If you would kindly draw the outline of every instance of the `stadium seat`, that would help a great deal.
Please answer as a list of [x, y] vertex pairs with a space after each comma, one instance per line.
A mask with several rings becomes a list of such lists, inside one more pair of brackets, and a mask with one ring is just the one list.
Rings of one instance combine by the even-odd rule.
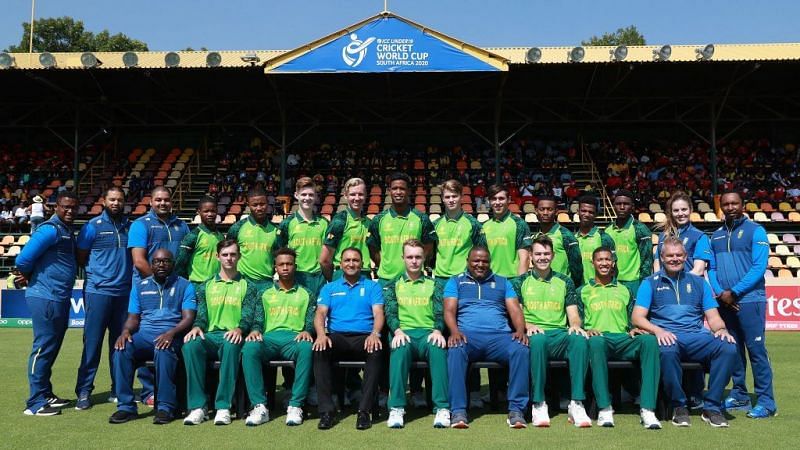
[[709, 212], [713, 212], [713, 208], [712, 210], [708, 203], [704, 202], [700, 202], [697, 207], [697, 211], [704, 214], [704, 213]]
[[638, 218], [639, 221], [645, 224], [652, 224], [653, 220], [649, 213], [645, 212], [641, 212], [643, 213], [639, 213]]
[[372, 185], [374, 186], [371, 186], [369, 194], [371, 196], [380, 196], [382, 195], [382, 191], [380, 186], [376, 185]]
[[332, 215], [334, 210], [333, 209], [333, 205], [331, 204], [326, 204], [322, 206], [321, 210], [321, 214], [324, 215]]
[[571, 219], [567, 213], [562, 212], [557, 214], [557, 221], [560, 223], [571, 223]]
[[473, 214], [474, 212], [472, 205], [473, 204], [462, 204], [462, 208], [464, 212], [469, 214]]
[[147, 207], [143, 205], [138, 205], [134, 210], [132, 214], [135, 216], [143, 215], [147, 213]]
[[786, 265], [787, 267], [792, 269], [796, 269], [800, 268], [800, 259], [796, 256], [788, 256], [786, 260]]
[[521, 210], [525, 213], [534, 213], [535, 211], [535, 206], [531, 203], [530, 203], [527, 202], [523, 204], [523, 209]]
[[760, 204], [760, 208], [763, 212], [768, 213], [775, 211], [775, 209], [772, 205], [772, 204], [767, 202], [763, 202]]
[[433, 186], [432, 188], [431, 186], [430, 193], [432, 195], [437, 195], [441, 196], [442, 194], [442, 188], [439, 186]]
[[26, 234], [22, 235], [21, 235], [16, 242], [16, 245], [23, 246], [28, 243], [30, 239], [30, 235]]
[[367, 208], [367, 214], [377, 214], [380, 212], [380, 208], [378, 204], [369, 204]]
[[7, 253], [4, 255], [7, 257], [15, 257], [20, 254], [21, 248], [21, 247], [17, 245], [14, 245], [9, 248]]
[[3, 256], [5, 253], [5, 247], [1, 245], [0, 246], [0, 256]]
[[[654, 215], [653, 220], [657, 223], [665, 223], [666, 221], [666, 217], [665, 213], [661, 212], [656, 212]], [[699, 218], [699, 214], [695, 213], [692, 213], [692, 221], [694, 222], [694, 216], [695, 214]], [[699, 219], [699, 221], [702, 221], [702, 219]]]
[[472, 199], [471, 195], [467, 194], [462, 194], [461, 203], [464, 204], [472, 204]]
[[783, 213], [777, 211], [773, 211], [770, 215], [770, 221], [775, 222], [785, 222], [788, 220], [784, 217]]
[[431, 204], [429, 207], [429, 213], [434, 214], [442, 214], [442, 206], [439, 204]]
[[754, 203], [750, 202], [747, 202], [745, 206], [745, 211], [749, 212], [753, 212], [760, 211], [759, 207]]
[[777, 235], [774, 233], [768, 233], [767, 235], [769, 244], [773, 245], [777, 244], [781, 242]]
[[660, 204], [656, 203], [650, 203], [649, 207], [648, 208], [650, 212], [654, 214], [659, 213], [663, 213], [663, 210]]
[[426, 205], [424, 204], [416, 204], [415, 207], [418, 211], [422, 213], [426, 213]]
[[199, 215], [195, 215], [191, 222], [193, 224], [198, 224], [202, 221], [201, 220]]
[[472, 194], [471, 187], [467, 186], [463, 186], [462, 189], [462, 195], [470, 195]]
[[[336, 209], [336, 211], [337, 213], [343, 211], [347, 209], [347, 205], [339, 204]], [[377, 205], [376, 205], [376, 206], [380, 207]]]
[[759, 222], [767, 222], [771, 221], [769, 219], [764, 212], [759, 211], [755, 212], [754, 211], [753, 219], [754, 221]]
[[779, 257], [775, 256], [771, 256], [768, 260], [768, 267], [773, 268], [782, 268], [786, 267]]
[[[382, 199], [380, 195], [371, 195], [369, 198], [369, 204], [380, 205]], [[346, 198], [342, 195], [342, 199], [346, 204]]]
[[526, 223], [530, 224], [534, 223], [538, 223], [538, 218], [535, 214], [531, 213], [527, 213], [524, 218]]
[[798, 243], [798, 241], [794, 234], [790, 233], [786, 233], [782, 235], [782, 241], [787, 244], [794, 244]]
[[430, 197], [429, 203], [432, 205], [438, 205], [442, 203], [442, 199], [440, 195], [433, 195], [433, 193]]
[[415, 197], [415, 201], [414, 201], [416, 205], [423, 205], [427, 204], [427, 198], [423, 195], [416, 195]]
[[518, 215], [521, 213], [519, 205], [518, 205], [515, 203], [511, 203], [509, 206], [509, 211], [513, 213]]
[[800, 244], [795, 244], [793, 248], [793, 253], [796, 255], [800, 255]]
[[703, 217], [705, 222], [720, 222], [720, 220], [714, 212], [706, 212]]
[[227, 214], [229, 215], [226, 215], [222, 222], [223, 225], [231, 225], [235, 223], [237, 219], [236, 220], [236, 216], [232, 214]]
[[775, 278], [775, 275], [772, 270], [768, 269], [765, 272], [765, 278]]
[[432, 222], [438, 220], [441, 216], [441, 215], [437, 213], [433, 213], [429, 215], [429, 218]]
[[800, 212], [794, 211], [793, 212], [789, 212], [788, 220], [792, 222], [800, 222]]
[[481, 223], [483, 223], [489, 220], [489, 215], [485, 213], [481, 213], [477, 215], [477, 220]]
[[694, 223], [699, 223], [704, 221], [700, 214], [697, 212], [694, 212], [690, 213], [690, 221]]
[[787, 202], [780, 202], [778, 206], [778, 210], [782, 212], [789, 212], [794, 211], [794, 208]]
[[775, 254], [779, 256], [787, 256], [792, 255], [792, 253], [787, 245], [781, 244], [780, 244], [776, 246], [775, 250]]
[[789, 278], [794, 278], [794, 276], [791, 270], [784, 268], [783, 268], [778, 271], [777, 279], [778, 278], [784, 279]]
[[15, 240], [13, 235], [5, 235], [0, 242], [0, 245], [9, 246], [13, 245]]

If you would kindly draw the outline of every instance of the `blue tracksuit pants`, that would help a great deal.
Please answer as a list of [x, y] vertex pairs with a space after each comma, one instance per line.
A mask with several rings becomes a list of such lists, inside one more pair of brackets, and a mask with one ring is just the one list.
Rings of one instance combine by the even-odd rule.
[[156, 409], [174, 413], [177, 407], [177, 397], [175, 382], [178, 363], [178, 356], [182, 339], [175, 339], [168, 350], [155, 350], [154, 341], [158, 333], [139, 331], [132, 336], [133, 342], [126, 343], [125, 350], [114, 351], [114, 383], [117, 391], [118, 401], [118, 410], [130, 412], [137, 412], [133, 389], [133, 378], [136, 367], [149, 360], [154, 360], [155, 366], [156, 382], [158, 386], [158, 395]]
[[48, 397], [53, 395], [50, 379], [53, 365], [58, 355], [68, 326], [70, 302], [68, 298], [60, 301], [37, 297], [27, 297], [26, 301], [31, 314], [33, 326], [33, 340], [32, 349], [28, 363], [28, 376], [30, 392], [26, 407], [33, 412], [46, 405]]
[[111, 395], [116, 396], [113, 379], [113, 360], [114, 344], [121, 333], [122, 329], [127, 317], [128, 301], [128, 295], [122, 296], [112, 296], [86, 292], [84, 296], [85, 317], [83, 333], [83, 349], [76, 382], [75, 393], [79, 397], [83, 394], [90, 394], [94, 389], [94, 382], [102, 353], [103, 340], [108, 329], [108, 352], [109, 366], [112, 383], [111, 390]]

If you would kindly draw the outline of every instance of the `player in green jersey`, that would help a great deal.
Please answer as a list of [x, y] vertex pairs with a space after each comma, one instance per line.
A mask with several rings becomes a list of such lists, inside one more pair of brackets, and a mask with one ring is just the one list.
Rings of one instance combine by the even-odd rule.
[[271, 216], [269, 212], [266, 192], [261, 186], [256, 186], [247, 193], [247, 202], [250, 212], [249, 216], [232, 225], [226, 238], [236, 240], [239, 245], [241, 256], [238, 266], [240, 272], [244, 278], [259, 285], [265, 282], [271, 281], [274, 273], [272, 253], [276, 248], [277, 229], [271, 222]]
[[633, 292], [637, 292], [640, 281], [652, 274], [653, 260], [651, 233], [650, 229], [633, 217], [634, 207], [634, 195], [629, 191], [621, 189], [614, 194], [613, 201], [613, 206], [617, 215], [616, 220], [604, 230], [615, 242], [617, 273], [617, 279], [630, 288]]
[[595, 278], [578, 289], [577, 294], [584, 320], [584, 327], [589, 335], [589, 359], [592, 372], [592, 381], [599, 411], [597, 421], [597, 426], [614, 427], [613, 411], [608, 384], [608, 370], [607, 363], [609, 359], [640, 362], [641, 372], [641, 422], [646, 429], [660, 429], [661, 425], [654, 413], [660, 373], [660, 352], [655, 336], [631, 325], [631, 315], [635, 302], [635, 294], [626, 286], [617, 282], [613, 274], [615, 262], [611, 248], [599, 247], [593, 251], [592, 262], [595, 272]]
[[277, 241], [278, 247], [288, 247], [294, 249], [297, 253], [297, 271], [296, 276], [297, 282], [310, 290], [314, 295], [318, 294], [325, 281], [320, 263], [320, 259], [325, 233], [328, 227], [328, 220], [317, 214], [314, 209], [317, 200], [316, 185], [310, 177], [302, 177], [297, 180], [294, 196], [298, 203], [298, 208], [296, 212], [286, 217], [279, 226]]
[[531, 234], [527, 224], [520, 218], [509, 211], [509, 197], [507, 188], [500, 185], [491, 185], [486, 192], [493, 214], [492, 218], [483, 224], [483, 230], [491, 258], [491, 268], [494, 273], [510, 279], [526, 273], [529, 267], [530, 259]]
[[259, 292], [258, 304], [250, 334], [246, 337], [242, 352], [242, 366], [250, 402], [254, 405], [246, 420], [246, 425], [253, 426], [263, 424], [269, 420], [269, 412], [266, 407], [267, 398], [264, 393], [264, 381], [261, 366], [273, 359], [284, 359], [294, 361], [296, 370], [286, 417], [286, 424], [291, 426], [303, 424], [303, 407], [307, 396], [312, 370], [312, 331], [317, 299], [310, 291], [296, 282], [296, 252], [288, 247], [276, 250], [274, 265], [278, 276], [278, 281]]
[[219, 380], [216, 392], [214, 406], [217, 411], [214, 421], [215, 425], [229, 425], [231, 420], [230, 409], [239, 368], [240, 354], [244, 336], [248, 333], [253, 322], [258, 301], [256, 286], [243, 278], [236, 269], [240, 255], [238, 245], [235, 241], [226, 239], [218, 243], [217, 256], [220, 262], [221, 270], [215, 277], [201, 284], [197, 292], [197, 313], [192, 330], [185, 337], [182, 352], [186, 368], [187, 380], [187, 402], [190, 412], [184, 420], [184, 425], [198, 425], [207, 419], [206, 369], [209, 360], [220, 359]]
[[445, 214], [433, 223], [437, 238], [435, 266], [434, 273], [437, 284], [444, 286], [451, 276], [463, 273], [466, 269], [467, 257], [473, 246], [486, 246], [480, 223], [472, 215], [464, 213], [461, 204], [463, 186], [458, 180], [447, 180], [442, 187]]
[[598, 206], [598, 199], [593, 196], [586, 195], [578, 198], [578, 207], [579, 227], [575, 236], [578, 242], [581, 254], [581, 259], [583, 267], [583, 281], [579, 284], [585, 284], [594, 279], [595, 274], [594, 267], [592, 263], [592, 254], [594, 250], [600, 247], [610, 248], [613, 254], [615, 248], [614, 241], [601, 229], [594, 225]]
[[219, 273], [219, 261], [216, 257], [216, 246], [223, 239], [223, 235], [217, 229], [216, 221], [217, 213], [217, 202], [213, 197], [205, 196], [198, 202], [197, 213], [200, 218], [200, 224], [184, 237], [181, 242], [175, 266], [176, 274], [185, 278], [194, 283], [196, 289], [204, 282]]
[[547, 403], [545, 401], [545, 389], [548, 359], [568, 359], [571, 385], [571, 399], [568, 409], [568, 421], [581, 428], [591, 427], [591, 420], [586, 413], [582, 402], [585, 398], [584, 382], [588, 364], [588, 336], [581, 326], [581, 319], [574, 285], [570, 278], [552, 270], [553, 248], [552, 240], [545, 235], [539, 235], [533, 240], [532, 249], [533, 269], [525, 275], [514, 280], [513, 284], [523, 308], [530, 348], [531, 392], [533, 425], [537, 427], [549, 427], [550, 421]]
[[[360, 178], [351, 178], [344, 184], [343, 193], [347, 202], [347, 208], [334, 215], [326, 232], [319, 260], [323, 275], [329, 281], [341, 278], [342, 272], [340, 268], [341, 254], [344, 249], [351, 247], [359, 248], [365, 256], [369, 251], [366, 243], [371, 220], [363, 214], [363, 207], [366, 199], [367, 189], [365, 182]], [[367, 264], [362, 273], [369, 278], [370, 269]]]
[[425, 248], [426, 261], [432, 257], [434, 245], [436, 241], [436, 235], [433, 225], [427, 215], [418, 211], [411, 206], [409, 196], [411, 180], [406, 173], [393, 173], [390, 177], [390, 184], [389, 188], [392, 201], [392, 206], [374, 217], [370, 225], [369, 234], [367, 242], [371, 258], [378, 268], [377, 274], [379, 283], [384, 286], [403, 273], [404, 269], [402, 254], [403, 243], [409, 239], [417, 239], [421, 241]]
[[551, 196], [541, 196], [537, 204], [535, 211], [539, 222], [540, 232], [548, 236], [552, 241], [554, 254], [551, 266], [553, 270], [571, 278], [575, 286], [582, 284], [583, 278], [583, 267], [580, 249], [577, 241], [573, 233], [556, 222], [557, 204], [556, 198]]

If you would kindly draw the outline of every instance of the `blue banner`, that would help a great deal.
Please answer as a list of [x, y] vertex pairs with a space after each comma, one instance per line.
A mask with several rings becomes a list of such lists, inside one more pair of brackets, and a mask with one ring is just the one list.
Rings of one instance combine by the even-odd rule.
[[400, 19], [391, 16], [377, 18], [352, 32], [312, 50], [275, 68], [274, 72], [415, 72], [440, 71], [498, 71], [499, 69], [443, 41]]
[[[3, 289], [0, 298], [0, 327], [32, 327], [31, 316], [25, 298], [25, 290], [21, 289]], [[85, 315], [83, 292], [81, 289], [73, 289], [70, 301], [70, 308], [69, 327], [74, 327], [83, 328]]]

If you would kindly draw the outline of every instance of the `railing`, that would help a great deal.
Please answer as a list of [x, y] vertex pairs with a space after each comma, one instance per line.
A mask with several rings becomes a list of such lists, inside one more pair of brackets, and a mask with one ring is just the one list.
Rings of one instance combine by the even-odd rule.
[[591, 181], [595, 186], [599, 186], [599, 191], [603, 206], [602, 214], [597, 216], [598, 219], [608, 220], [612, 220], [616, 218], [616, 214], [613, 208], [613, 204], [607, 192], [605, 184], [600, 175], [596, 165], [587, 149], [585, 144], [581, 143], [581, 159], [583, 163], [589, 164], [591, 173]]
[[105, 168], [106, 152], [100, 152], [96, 160], [92, 164], [91, 166], [86, 169], [75, 187], [76, 193], [79, 197], [83, 194], [82, 193], [80, 188], [83, 183], [84, 184], [88, 176], [88, 181], [90, 188], [94, 186], [95, 169], [99, 169], [101, 175]]
[[179, 179], [172, 196], [173, 202], [177, 199], [178, 208], [179, 210], [183, 209], [184, 194], [190, 194], [192, 183], [192, 174], [195, 170], [199, 173], [200, 168], [199, 159], [200, 161], [200, 156], [199, 152], [195, 152], [185, 166], [186, 168]]

